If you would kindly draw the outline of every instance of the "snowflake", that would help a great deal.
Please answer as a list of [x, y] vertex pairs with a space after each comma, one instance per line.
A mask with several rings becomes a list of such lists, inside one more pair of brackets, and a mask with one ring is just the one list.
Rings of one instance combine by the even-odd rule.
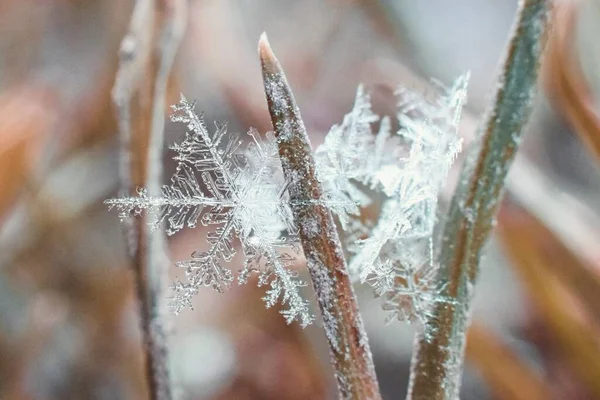
[[[332, 212], [337, 215], [344, 229], [351, 219], [360, 214], [360, 207], [365, 207], [371, 203], [371, 199], [359, 185], [365, 188], [372, 185], [375, 173], [385, 158], [391, 155], [385, 148], [386, 140], [389, 136], [390, 122], [387, 117], [382, 121], [380, 133], [375, 141], [371, 134], [372, 126], [380, 118], [372, 112], [370, 100], [363, 87], [359, 85], [352, 111], [344, 117], [342, 124], [333, 126], [326, 136], [323, 144], [316, 150], [315, 155], [317, 167], [317, 177], [323, 185], [325, 197]], [[373, 155], [365, 158], [365, 154]]]
[[[344, 123], [332, 129], [322, 146], [317, 151], [317, 155], [326, 155], [319, 164], [321, 179], [332, 193], [331, 197], [347, 196], [362, 206], [369, 203], [360, 200], [354, 189], [358, 183], [371, 188], [385, 199], [376, 223], [366, 238], [356, 240], [352, 248], [354, 255], [349, 264], [350, 273], [362, 281], [370, 283], [375, 289], [376, 294], [385, 298], [384, 308], [391, 312], [391, 316], [410, 322], [423, 322], [428, 315], [432, 304], [444, 300], [436, 278], [437, 273], [432, 246], [436, 219], [438, 196], [452, 164], [461, 148], [461, 139], [457, 133], [461, 110], [465, 100], [469, 75], [465, 74], [432, 101], [426, 100], [422, 95], [406, 89], [399, 89], [396, 93], [399, 98], [397, 120], [400, 128], [396, 135], [391, 135], [391, 122], [388, 117], [381, 119], [378, 135], [372, 135], [371, 125], [379, 119], [372, 113], [369, 98], [359, 86], [354, 109], [344, 119]], [[352, 232], [361, 231], [352, 225]]]
[[171, 307], [177, 314], [186, 306], [192, 307], [191, 300], [203, 286], [209, 286], [220, 292], [230, 287], [234, 279], [232, 271], [224, 265], [231, 262], [236, 252], [234, 241], [237, 237], [242, 246], [245, 262], [238, 278], [240, 284], [246, 283], [251, 273], [257, 273], [259, 285], [269, 285], [264, 299], [268, 308], [280, 302], [288, 307], [282, 313], [289, 324], [296, 319], [304, 327], [314, 319], [305, 300], [300, 296], [299, 289], [306, 285], [291, 268], [296, 258], [280, 249], [293, 247], [297, 253], [299, 248], [292, 216], [287, 197], [286, 183], [283, 177], [275, 137], [269, 132], [263, 140], [253, 128], [248, 133], [252, 140], [243, 153], [239, 151], [242, 141], [238, 135], [228, 134], [225, 125], [215, 123], [215, 132], [210, 134], [201, 117], [194, 112], [194, 105], [181, 96], [180, 104], [173, 106], [172, 120], [186, 124], [188, 131], [183, 142], [171, 147], [178, 154], [174, 157], [178, 165], [169, 185], [162, 186], [162, 196], [152, 197], [144, 190], [139, 191], [138, 196], [112, 199], [105, 201], [109, 206], [118, 208], [122, 219], [148, 211], [153, 228], [159, 228], [165, 223], [167, 234], [172, 235], [186, 226], [194, 228], [198, 222], [213, 229], [207, 234], [208, 250], [194, 252], [189, 260], [177, 262], [177, 266], [185, 270], [185, 281], [174, 281]]

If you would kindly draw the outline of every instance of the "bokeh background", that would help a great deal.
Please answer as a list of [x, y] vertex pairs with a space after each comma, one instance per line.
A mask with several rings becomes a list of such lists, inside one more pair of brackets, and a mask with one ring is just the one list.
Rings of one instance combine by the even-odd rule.
[[[118, 64], [118, 49], [134, 4], [129, 0], [0, 0], [0, 399], [143, 399], [147, 397], [134, 288], [118, 217], [101, 202], [116, 194], [118, 157], [115, 113], [110, 94]], [[496, 233], [490, 241], [478, 284], [461, 399], [600, 399], [600, 110], [600, 0], [565, 0], [558, 1], [540, 81], [540, 95], [511, 175]], [[515, 0], [478, 1], [411, 0], [190, 0], [187, 29], [169, 86], [168, 103], [174, 103], [179, 92], [196, 101], [208, 120], [228, 121], [231, 131], [244, 132], [252, 125], [262, 132], [270, 129], [256, 48], [259, 35], [265, 30], [293, 88], [314, 146], [318, 145], [331, 126], [350, 110], [357, 85], [364, 82], [379, 113], [394, 114], [394, 88], [400, 84], [427, 92], [431, 77], [447, 84], [464, 71], [471, 70], [469, 97], [461, 130], [468, 144], [491, 96], [517, 4]], [[172, 318], [171, 367], [181, 399], [333, 399], [336, 395], [324, 335], [318, 323], [303, 330], [295, 325], [287, 326], [276, 310], [264, 310], [260, 289], [249, 285], [219, 295], [207, 289], [195, 300], [195, 309]], [[413, 329], [398, 322], [385, 324], [386, 316], [368, 286], [356, 286], [385, 400], [404, 398], [408, 381]], [[171, 260], [184, 259], [204, 240], [202, 229], [184, 231], [168, 240]], [[165, 131], [167, 145], [182, 138], [182, 129], [168, 122]], [[167, 149], [164, 153], [166, 177], [174, 166]], [[445, 196], [449, 198], [455, 177], [451, 177]]]

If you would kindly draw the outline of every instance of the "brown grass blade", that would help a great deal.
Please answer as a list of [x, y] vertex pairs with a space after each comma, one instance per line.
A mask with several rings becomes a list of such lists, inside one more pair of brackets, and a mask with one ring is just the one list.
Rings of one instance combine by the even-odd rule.
[[438, 282], [444, 286], [440, 296], [445, 300], [435, 303], [431, 314], [417, 340], [412, 360], [408, 399], [436, 399], [456, 399], [459, 394], [466, 332], [469, 323], [470, 305], [484, 246], [493, 228], [496, 213], [503, 195], [506, 176], [517, 151], [523, 129], [529, 118], [536, 90], [538, 73], [553, 4], [552, 0], [521, 0], [497, 84], [497, 91], [480, 126], [478, 137], [469, 150], [459, 178], [459, 183], [452, 199], [442, 236]]
[[479, 323], [475, 322], [469, 329], [467, 341], [466, 354], [468, 360], [476, 366], [478, 371], [485, 379], [497, 398], [505, 400], [547, 400], [552, 398], [552, 394], [539, 375], [523, 362], [509, 347], [502, 343], [498, 337]]
[[579, 58], [573, 53], [575, 40], [574, 41], [575, 14], [577, 10], [578, 1], [564, 1], [557, 5], [555, 16], [555, 28], [550, 39], [550, 47], [548, 56], [546, 85], [558, 112], [563, 114], [592, 154], [600, 161], [600, 116], [595, 112], [594, 99], [578, 63]]
[[598, 332], [575, 313], [569, 300], [564, 293], [564, 285], [559, 279], [547, 273], [548, 269], [543, 264], [549, 261], [541, 258], [538, 252], [532, 251], [530, 242], [524, 234], [527, 230], [527, 223], [526, 216], [518, 212], [514, 212], [509, 216], [503, 216], [499, 231], [500, 235], [518, 273], [527, 289], [532, 301], [541, 314], [547, 325], [552, 332], [564, 355], [566, 360], [596, 395], [600, 398], [600, 344], [598, 340]]
[[[134, 188], [145, 186], [151, 196], [159, 193], [162, 176], [162, 157], [167, 88], [175, 56], [185, 29], [187, 0], [136, 0], [128, 30], [121, 44], [120, 62], [113, 91], [113, 99], [116, 106], [121, 143], [120, 190], [122, 196], [135, 195]], [[125, 231], [135, 277], [146, 360], [146, 373], [151, 399], [169, 400], [173, 397], [168, 359], [166, 308], [165, 302], [167, 283], [167, 277], [164, 234], [151, 230], [147, 223], [147, 215], [127, 223]]]
[[[597, 266], [590, 265], [571, 251], [567, 246], [560, 241], [551, 230], [546, 227], [542, 222], [530, 213], [524, 210], [519, 210], [519, 216], [522, 224], [520, 232], [521, 237], [525, 239], [531, 252], [540, 260], [540, 265], [548, 273], [557, 277], [573, 297], [579, 298], [590, 315], [600, 328], [600, 277]], [[507, 213], [500, 213], [499, 224], [503, 225], [505, 219], [513, 218]]]
[[315, 175], [315, 162], [306, 130], [292, 92], [282, 68], [270, 47], [264, 33], [259, 42], [259, 48], [264, 84], [269, 110], [277, 141], [284, 174], [289, 182], [289, 191], [294, 219], [298, 227], [303, 249], [323, 319], [331, 357], [341, 397], [345, 399], [381, 399], [366, 334], [334, 222], [330, 212], [320, 201], [322, 197], [322, 188]]

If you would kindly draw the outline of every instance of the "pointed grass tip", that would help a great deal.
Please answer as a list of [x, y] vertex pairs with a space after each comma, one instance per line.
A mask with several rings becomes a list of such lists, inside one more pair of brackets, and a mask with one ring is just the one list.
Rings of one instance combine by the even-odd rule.
[[262, 66], [264, 71], [270, 73], [276, 73], [280, 70], [279, 63], [270, 46], [268, 38], [266, 32], [263, 32], [260, 37], [258, 46], [258, 50]]

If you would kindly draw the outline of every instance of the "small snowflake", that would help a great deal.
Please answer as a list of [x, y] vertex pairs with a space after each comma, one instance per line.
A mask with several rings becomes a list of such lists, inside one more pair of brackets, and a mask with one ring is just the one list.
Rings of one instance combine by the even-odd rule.
[[[320, 176], [333, 197], [347, 196], [363, 208], [366, 204], [357, 191], [359, 184], [368, 187], [384, 200], [379, 217], [367, 236], [355, 240], [351, 248], [354, 255], [349, 264], [350, 274], [373, 286], [377, 295], [387, 298], [384, 308], [390, 311], [392, 316], [411, 322], [423, 322], [432, 303], [443, 300], [437, 287], [432, 248], [438, 197], [450, 168], [461, 148], [462, 139], [458, 136], [458, 125], [462, 108], [466, 98], [466, 89], [469, 77], [467, 73], [432, 101], [415, 92], [400, 88], [396, 93], [399, 99], [397, 121], [400, 128], [395, 135], [391, 135], [391, 120], [387, 117], [381, 119], [379, 131], [375, 136], [370, 126], [380, 119], [371, 112], [370, 102], [362, 87], [358, 88], [354, 109], [345, 117], [342, 125], [333, 127], [317, 152], [321, 157]], [[358, 212], [353, 212], [349, 217], [357, 221]], [[354, 232], [360, 232], [353, 223], [350, 229]]]

